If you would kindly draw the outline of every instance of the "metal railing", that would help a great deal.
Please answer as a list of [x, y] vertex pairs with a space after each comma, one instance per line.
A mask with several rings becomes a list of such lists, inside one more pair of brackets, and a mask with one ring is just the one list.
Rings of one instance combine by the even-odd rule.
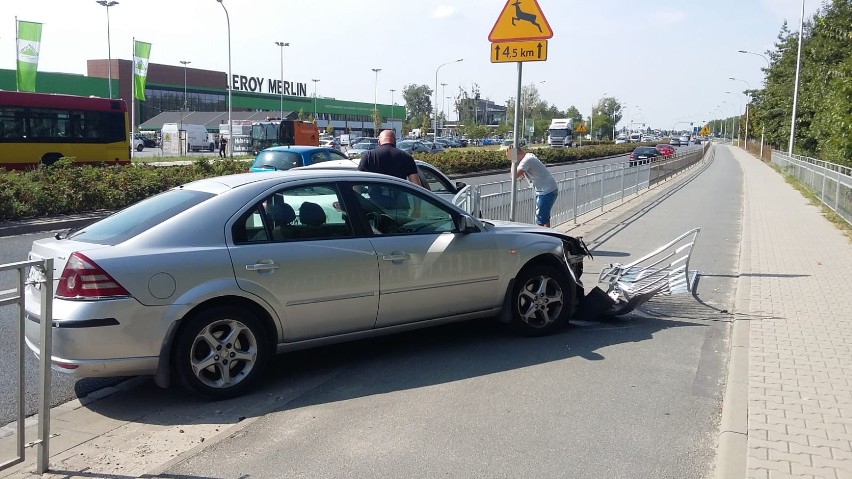
[[[664, 181], [702, 160], [711, 145], [706, 144], [701, 148], [679, 153], [668, 159], [648, 163], [626, 162], [592, 166], [555, 174], [559, 193], [551, 212], [551, 224], [557, 225], [572, 221], [577, 221], [577, 217], [597, 209], [603, 212], [609, 204], [624, 202], [626, 197], [639, 194], [657, 183]], [[461, 207], [481, 218], [497, 220], [508, 220], [511, 200], [511, 180], [505, 180], [472, 186], [458, 195], [455, 201]], [[527, 185], [516, 192], [515, 222], [535, 224], [535, 191]]]
[[785, 173], [795, 178], [819, 198], [821, 202], [830, 208], [848, 223], [852, 225], [852, 168], [807, 157], [796, 155], [789, 155], [781, 151], [773, 150], [771, 154], [772, 163], [776, 165]]
[[0, 307], [17, 305], [18, 309], [17, 334], [17, 410], [16, 433], [16, 457], [0, 463], [0, 471], [25, 461], [25, 417], [25, 323], [24, 292], [27, 285], [33, 285], [39, 289], [41, 298], [40, 325], [38, 439], [31, 444], [37, 446], [37, 472], [41, 474], [47, 471], [49, 466], [50, 413], [51, 395], [52, 314], [53, 284], [53, 258], [42, 260], [34, 260], [0, 265], [0, 273], [15, 270], [17, 274], [17, 287], [9, 290], [0, 291]]

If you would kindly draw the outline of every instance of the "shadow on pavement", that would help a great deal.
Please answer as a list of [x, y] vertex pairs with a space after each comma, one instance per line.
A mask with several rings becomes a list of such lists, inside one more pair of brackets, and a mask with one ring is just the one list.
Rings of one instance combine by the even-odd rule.
[[149, 380], [130, 390], [118, 393], [107, 400], [90, 403], [87, 409], [110, 418], [146, 424], [177, 425], [202, 421], [209, 424], [231, 424], [275, 410], [341, 401], [366, 396], [448, 383], [573, 358], [596, 361], [607, 360], [598, 351], [612, 345], [650, 340], [658, 332], [671, 328], [703, 325], [657, 317], [629, 317], [605, 322], [575, 322], [559, 334], [538, 338], [516, 337], [490, 320], [472, 321], [280, 355], [272, 359], [259, 386], [253, 392], [236, 399], [212, 402], [182, 391], [177, 385], [168, 390], [160, 389]]

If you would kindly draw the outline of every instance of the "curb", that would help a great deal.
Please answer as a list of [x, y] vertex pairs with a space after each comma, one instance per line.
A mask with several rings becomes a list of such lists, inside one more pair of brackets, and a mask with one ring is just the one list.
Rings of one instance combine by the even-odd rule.
[[741, 246], [738, 269], [740, 273], [737, 282], [734, 307], [734, 320], [727, 380], [723, 401], [714, 478], [719, 479], [746, 477], [747, 469], [748, 425], [748, 387], [750, 322], [747, 316], [750, 303], [750, 277], [742, 275], [743, 268], [751, 264], [751, 235], [749, 225], [749, 199], [746, 192], [744, 199]]

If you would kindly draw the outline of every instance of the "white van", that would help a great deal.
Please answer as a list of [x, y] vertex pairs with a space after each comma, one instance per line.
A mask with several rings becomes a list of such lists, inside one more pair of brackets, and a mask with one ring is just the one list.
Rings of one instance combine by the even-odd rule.
[[[175, 152], [183, 151], [185, 152], [207, 150], [214, 153], [216, 146], [209, 136], [207, 130], [203, 125], [195, 124], [164, 123], [161, 133], [163, 140], [164, 150], [175, 150]], [[179, 143], [182, 137], [185, 137], [185, 143], [182, 148]], [[180, 134], [181, 129], [185, 134]]]

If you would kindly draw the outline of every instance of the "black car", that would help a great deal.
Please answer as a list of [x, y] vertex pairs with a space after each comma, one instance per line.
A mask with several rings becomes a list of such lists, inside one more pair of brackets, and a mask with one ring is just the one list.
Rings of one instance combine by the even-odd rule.
[[656, 161], [657, 157], [662, 156], [661, 152], [654, 147], [637, 147], [630, 155], [629, 166], [634, 166], [651, 162]]
[[158, 146], [156, 140], [153, 139], [137, 133], [136, 138], [142, 140], [144, 149], [145, 148], [155, 148]]

